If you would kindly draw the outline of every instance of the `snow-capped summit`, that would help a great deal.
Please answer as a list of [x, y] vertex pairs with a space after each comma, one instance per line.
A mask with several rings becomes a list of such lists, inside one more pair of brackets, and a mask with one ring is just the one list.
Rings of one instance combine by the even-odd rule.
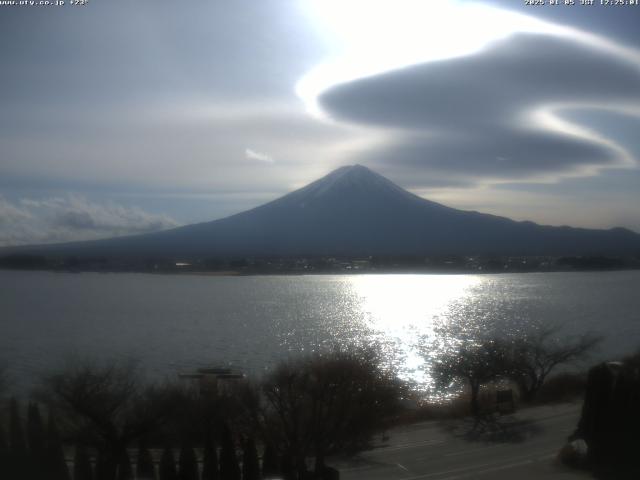
[[411, 194], [398, 186], [386, 178], [376, 173], [364, 166], [357, 164], [356, 165], [346, 166], [338, 168], [322, 178], [295, 192], [295, 194], [317, 196], [331, 195], [343, 191], [356, 192], [361, 194], [369, 192], [378, 195], [384, 192], [399, 194], [405, 196]]
[[375, 206], [378, 202], [408, 201], [412, 202], [424, 200], [403, 189], [388, 179], [376, 173], [364, 166], [356, 164], [356, 165], [341, 167], [308, 185], [281, 198], [282, 203], [302, 203], [306, 206], [320, 202], [327, 202], [333, 204], [340, 202], [344, 203], [355, 202], [371, 202], [371, 206]]

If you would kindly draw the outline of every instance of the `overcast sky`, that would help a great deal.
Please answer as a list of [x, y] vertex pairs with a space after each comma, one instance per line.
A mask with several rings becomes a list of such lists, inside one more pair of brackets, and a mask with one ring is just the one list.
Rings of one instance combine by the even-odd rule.
[[640, 232], [640, 6], [549, 6], [526, 6], [522, 0], [468, 1], [426, 0], [91, 0], [84, 6], [0, 6], [0, 156], [0, 245], [93, 238], [135, 233], [224, 217], [276, 198], [345, 164], [362, 163], [419, 195], [452, 206], [549, 224], [605, 228], [623, 226]]

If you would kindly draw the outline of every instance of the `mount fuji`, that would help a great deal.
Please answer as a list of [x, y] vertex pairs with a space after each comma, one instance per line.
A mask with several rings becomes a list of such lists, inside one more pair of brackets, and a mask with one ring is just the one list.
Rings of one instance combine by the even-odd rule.
[[303, 188], [256, 208], [221, 219], [148, 234], [102, 240], [19, 248], [20, 252], [61, 255], [124, 257], [159, 256], [189, 258], [223, 256], [312, 256], [423, 255], [571, 255], [594, 254], [638, 254], [640, 250], [640, 235], [623, 228], [603, 230], [538, 225], [529, 221], [519, 222], [503, 217], [451, 208], [422, 198], [403, 189], [384, 177], [363, 166], [355, 165], [340, 168]]

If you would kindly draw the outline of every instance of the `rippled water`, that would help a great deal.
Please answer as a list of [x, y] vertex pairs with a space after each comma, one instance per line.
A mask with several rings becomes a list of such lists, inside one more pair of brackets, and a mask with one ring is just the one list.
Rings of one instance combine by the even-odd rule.
[[405, 377], [425, 384], [423, 347], [435, 339], [435, 326], [478, 330], [526, 331], [528, 325], [546, 321], [562, 324], [569, 335], [591, 330], [607, 334], [599, 356], [616, 356], [640, 348], [640, 272], [507, 274], [503, 275], [374, 275], [223, 277], [184, 275], [180, 276], [135, 274], [77, 274], [0, 271], [0, 361], [5, 360], [18, 384], [28, 384], [37, 373], [57, 365], [71, 354], [101, 357], [137, 357], [150, 372], [164, 374], [203, 365], [229, 363], [256, 374], [280, 359], [332, 345], [377, 342], [383, 344]]

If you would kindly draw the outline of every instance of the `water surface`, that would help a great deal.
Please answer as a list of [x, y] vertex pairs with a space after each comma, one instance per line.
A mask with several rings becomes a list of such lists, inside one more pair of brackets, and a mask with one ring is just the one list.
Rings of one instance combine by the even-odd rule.
[[[568, 336], [592, 330], [606, 335], [599, 357], [614, 357], [640, 348], [640, 271], [593, 273], [543, 273], [483, 275], [347, 275], [226, 277], [177, 275], [23, 272], [0, 271], [0, 359], [5, 359], [17, 384], [28, 384], [40, 372], [59, 365], [70, 355], [116, 358], [136, 356], [147, 370], [162, 376], [204, 365], [231, 364], [254, 374], [263, 371], [281, 359], [339, 344], [361, 344], [374, 341], [383, 344], [405, 377], [424, 383], [425, 347], [435, 338], [434, 326], [462, 326], [481, 332], [493, 328], [523, 333], [531, 324], [552, 322], [563, 325]], [[427, 362], [431, 350], [426, 349]]]

